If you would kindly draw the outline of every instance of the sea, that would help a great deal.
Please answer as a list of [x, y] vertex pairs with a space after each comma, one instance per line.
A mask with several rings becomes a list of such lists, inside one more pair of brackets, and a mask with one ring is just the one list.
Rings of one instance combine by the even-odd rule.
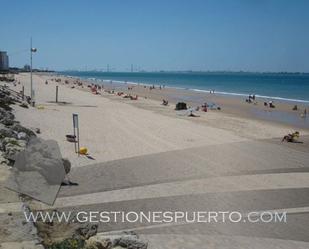
[[275, 100], [294, 102], [309, 104], [309, 73], [253, 73], [235, 72], [231, 73], [227, 72], [109, 72], [87, 71], [65, 71], [58, 74], [69, 76], [98, 81], [111, 81], [121, 83], [143, 84], [150, 85], [159, 85], [169, 87], [202, 92], [208, 92], [213, 89], [216, 94], [235, 96], [246, 96], [254, 94], [258, 97]]

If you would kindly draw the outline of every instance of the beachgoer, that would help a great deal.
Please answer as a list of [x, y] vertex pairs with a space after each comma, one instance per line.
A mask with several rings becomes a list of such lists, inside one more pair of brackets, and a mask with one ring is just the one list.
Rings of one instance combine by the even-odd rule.
[[190, 113], [188, 116], [189, 117], [199, 117], [199, 115], [194, 114], [192, 109], [191, 108]]
[[275, 104], [274, 106], [273, 101], [269, 101], [269, 107], [271, 108], [275, 108]]
[[297, 131], [294, 132], [294, 133], [286, 135], [287, 136], [284, 136], [281, 142], [287, 141], [288, 142], [297, 142], [297, 140], [299, 137], [300, 133]]
[[207, 112], [208, 111], [207, 108], [207, 103], [204, 103], [202, 106], [202, 111]]
[[162, 105], [167, 106], [168, 104], [168, 100], [163, 99], [162, 101]]

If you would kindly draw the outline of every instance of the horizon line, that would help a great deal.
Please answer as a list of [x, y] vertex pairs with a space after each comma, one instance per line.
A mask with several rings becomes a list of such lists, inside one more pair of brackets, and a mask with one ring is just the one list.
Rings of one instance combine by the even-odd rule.
[[88, 70], [68, 69], [64, 70], [53, 70], [51, 71], [60, 72], [90, 72], [111, 73], [241, 73], [262, 74], [309, 74], [309, 72], [291, 71], [257, 71], [229, 70], [149, 70], [129, 71], [116, 71], [118, 70], [113, 71], [99, 70], [96, 69]]

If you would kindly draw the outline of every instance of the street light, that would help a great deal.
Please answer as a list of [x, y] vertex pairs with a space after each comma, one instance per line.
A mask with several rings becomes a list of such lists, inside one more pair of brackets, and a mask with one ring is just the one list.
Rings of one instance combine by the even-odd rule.
[[30, 68], [30, 79], [31, 87], [30, 85], [31, 90], [30, 88], [31, 91], [30, 95], [32, 104], [32, 106], [35, 106], [34, 95], [33, 85], [32, 74], [32, 54], [38, 51], [37, 50], [37, 49], [32, 47], [32, 39], [31, 37], [30, 48], [30, 61], [31, 61], [30, 65], [31, 63]]

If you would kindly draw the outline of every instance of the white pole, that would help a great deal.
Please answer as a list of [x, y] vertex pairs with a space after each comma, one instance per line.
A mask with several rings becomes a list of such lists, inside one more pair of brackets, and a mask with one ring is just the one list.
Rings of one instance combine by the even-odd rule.
[[31, 91], [30, 94], [32, 105], [34, 105], [33, 94], [33, 86], [32, 71], [32, 38], [31, 36], [30, 45], [30, 85], [31, 83], [30, 88], [31, 88], [30, 91]]

